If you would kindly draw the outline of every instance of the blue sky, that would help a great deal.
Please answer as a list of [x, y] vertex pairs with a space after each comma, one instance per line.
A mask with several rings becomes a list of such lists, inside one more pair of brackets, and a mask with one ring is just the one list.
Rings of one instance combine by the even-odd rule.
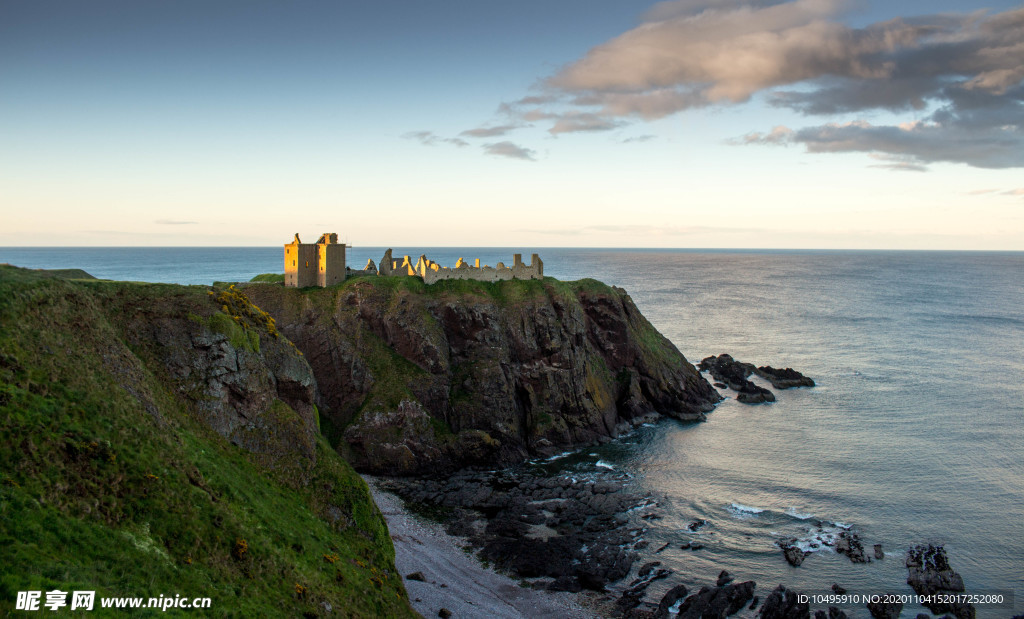
[[355, 245], [1024, 249], [1024, 6], [1015, 3], [778, 1], [550, 2], [26, 2], [0, 0], [0, 245], [269, 245], [333, 230]]

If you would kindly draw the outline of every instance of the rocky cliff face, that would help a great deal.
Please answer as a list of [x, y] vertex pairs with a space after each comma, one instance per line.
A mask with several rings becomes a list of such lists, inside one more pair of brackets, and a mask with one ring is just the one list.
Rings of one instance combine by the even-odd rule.
[[535, 456], [544, 456], [614, 437], [639, 422], [662, 414], [685, 420], [702, 420], [720, 397], [678, 350], [649, 324], [624, 291], [589, 280], [562, 282], [553, 279], [491, 283], [451, 281], [425, 286], [415, 278], [355, 278], [336, 288], [295, 290], [269, 284], [246, 285], [244, 294], [276, 319], [277, 327], [304, 353], [316, 377], [321, 418], [333, 440], [362, 470], [384, 474], [420, 474], [474, 464], [504, 464]]
[[166, 286], [147, 299], [148, 303], [116, 293], [106, 302], [111, 306], [122, 306], [120, 313], [126, 342], [153, 366], [166, 370], [169, 384], [194, 407], [197, 418], [229, 441], [255, 455], [260, 463], [270, 468], [287, 468], [296, 481], [303, 481], [315, 463], [318, 428], [314, 401], [316, 385], [311, 369], [292, 344], [278, 334], [269, 317], [233, 288], [208, 292], [205, 301], [196, 295], [180, 292], [180, 288]]
[[[276, 329], [271, 318], [234, 289], [97, 281], [76, 272], [42, 273], [0, 265], [0, 539], [4, 549], [3, 588], [29, 591], [48, 578], [56, 587], [73, 586], [128, 597], [148, 591], [190, 591], [242, 616], [321, 616], [332, 609], [352, 617], [414, 617], [395, 567], [392, 540], [364, 482], [318, 433], [315, 377], [304, 356]], [[0, 596], [0, 617], [14, 610], [14, 594]]]

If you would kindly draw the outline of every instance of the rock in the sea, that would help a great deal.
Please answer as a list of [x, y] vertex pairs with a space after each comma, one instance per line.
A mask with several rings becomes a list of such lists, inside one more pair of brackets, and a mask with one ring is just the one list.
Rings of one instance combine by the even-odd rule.
[[[637, 557], [637, 550], [647, 544], [641, 535], [643, 519], [631, 527], [629, 514], [641, 505], [649, 504], [650, 498], [624, 490], [626, 477], [616, 472], [594, 472], [585, 481], [566, 473], [550, 477], [520, 469], [489, 471], [467, 469], [435, 478], [421, 479], [394, 478], [381, 482], [382, 488], [392, 491], [411, 503], [448, 510], [448, 529], [451, 534], [467, 537], [480, 551], [481, 558], [525, 578], [545, 577], [555, 579], [548, 587], [554, 590], [604, 589], [607, 583], [621, 579], [627, 575]], [[656, 569], [659, 563], [653, 562], [641, 568], [641, 579], [661, 578], [669, 571]]]
[[791, 539], [784, 540], [780, 540], [778, 544], [782, 550], [785, 558], [788, 563], [794, 567], [800, 566], [804, 560], [810, 553], [802, 550], [792, 542], [796, 541]]
[[810, 619], [810, 612], [808, 603], [799, 601], [799, 594], [783, 585], [778, 585], [765, 599], [761, 607], [760, 613], [761, 619]]
[[832, 583], [831, 589], [835, 594], [840, 595], [845, 595], [847, 592], [847, 590], [836, 583]]
[[697, 519], [687, 525], [688, 531], [695, 532], [707, 525], [709, 521], [702, 519]]
[[773, 386], [778, 389], [786, 389], [796, 387], [814, 387], [815, 383], [812, 379], [791, 368], [777, 369], [770, 366], [762, 366], [754, 369], [754, 373], [770, 381]]
[[447, 619], [451, 617], [452, 616], [452, 612], [446, 608], [441, 608], [438, 613], [438, 617], [442, 619]]
[[874, 555], [875, 559], [880, 560], [884, 558], [884, 553], [881, 544], [875, 544], [873, 547], [874, 551]]
[[615, 614], [630, 617], [637, 616], [633, 611], [640, 603], [648, 587], [655, 581], [668, 577], [672, 572], [666, 569], [654, 569], [661, 562], [653, 562], [644, 565], [639, 572], [640, 578], [633, 581], [616, 602], [616, 610]]
[[406, 579], [409, 580], [416, 581], [425, 582], [425, 577], [423, 573], [418, 571], [406, 575]]
[[654, 561], [645, 564], [639, 569], [638, 574], [639, 578], [644, 578], [653, 572], [655, 568], [661, 565], [661, 561]]
[[757, 369], [751, 364], [738, 362], [726, 353], [716, 357], [712, 356], [703, 359], [697, 367], [702, 371], [709, 371], [716, 380], [726, 385], [737, 392], [737, 401], [750, 404], [769, 402], [775, 401], [775, 395], [769, 390], [758, 386], [747, 379]]
[[871, 601], [866, 606], [874, 619], [898, 619], [903, 606], [902, 602], [891, 602]]
[[682, 619], [723, 618], [739, 611], [752, 599], [756, 585], [754, 581], [745, 582], [713, 587], [704, 586], [696, 593], [686, 598], [680, 606], [677, 618]]
[[[960, 593], [965, 591], [963, 579], [950, 567], [944, 547], [930, 545], [919, 545], [908, 550], [906, 558], [908, 573], [907, 582], [919, 596], [931, 596], [944, 593]], [[937, 601], [922, 604], [935, 614], [949, 613], [958, 619], [973, 619], [975, 612], [974, 606], [964, 602], [953, 602]]]
[[856, 563], [865, 563], [869, 561], [866, 555], [858, 534], [852, 531], [843, 531], [838, 536], [834, 547], [836, 552], [847, 555], [851, 562]]
[[733, 581], [734, 577], [731, 576], [728, 571], [722, 570], [718, 576], [716, 583], [716, 586], [720, 587], [725, 585]]
[[687, 595], [687, 586], [680, 584], [671, 588], [666, 592], [652, 616], [658, 619], [666, 619], [669, 615], [669, 608], [670, 608]]

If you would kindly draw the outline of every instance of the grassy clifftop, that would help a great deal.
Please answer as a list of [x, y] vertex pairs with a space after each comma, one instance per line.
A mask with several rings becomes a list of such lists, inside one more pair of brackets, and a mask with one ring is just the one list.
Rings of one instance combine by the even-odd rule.
[[211, 597], [214, 616], [327, 615], [329, 608], [353, 616], [412, 616], [400, 578], [393, 569], [393, 549], [384, 523], [363, 482], [316, 431], [312, 375], [302, 355], [274, 327], [273, 322], [233, 291], [212, 291], [206, 288], [67, 279], [0, 265], [0, 615], [12, 609], [18, 590], [95, 590], [98, 596], [160, 596]]
[[553, 279], [493, 281], [445, 280], [428, 286], [418, 277], [356, 276], [332, 287], [288, 288], [262, 276], [244, 287], [245, 294], [276, 319], [276, 326], [305, 354], [317, 378], [322, 426], [334, 445], [362, 470], [388, 474], [420, 474], [471, 465], [506, 464], [588, 445], [612, 437], [659, 414], [699, 421], [719, 397], [682, 354], [643, 317], [625, 291], [591, 279], [569, 282]]

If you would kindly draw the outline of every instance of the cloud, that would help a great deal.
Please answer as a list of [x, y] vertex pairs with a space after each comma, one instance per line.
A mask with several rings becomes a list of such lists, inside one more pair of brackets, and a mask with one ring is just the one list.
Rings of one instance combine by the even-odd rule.
[[484, 144], [483, 148], [486, 154], [491, 155], [507, 157], [531, 161], [535, 161], [535, 151], [527, 148], [522, 147], [508, 141]]
[[884, 162], [868, 166], [874, 168], [887, 169], [893, 171], [901, 171], [924, 172], [928, 171], [927, 167], [921, 164], [914, 162], [911, 158], [872, 153], [870, 156], [875, 159]]
[[553, 135], [557, 135], [562, 133], [593, 132], [607, 131], [617, 128], [622, 125], [622, 122], [610, 119], [590, 113], [579, 113], [573, 112], [558, 116], [554, 124], [548, 131]]
[[895, 126], [875, 126], [863, 121], [843, 124], [830, 124], [800, 129], [793, 134], [791, 141], [805, 146], [810, 153], [856, 152], [879, 153], [903, 156], [905, 160], [919, 163], [958, 162], [981, 168], [1001, 168], [1024, 167], [1024, 133], [1018, 131], [1003, 131], [999, 129], [977, 130], [961, 126], [919, 122]]
[[163, 219], [159, 219], [154, 222], [161, 225], [190, 225], [199, 224], [195, 221], [177, 220]]
[[731, 144], [801, 144], [814, 153], [859, 151], [903, 157], [897, 169], [919, 169], [926, 163], [945, 161], [989, 168], [1021, 167], [1024, 142], [1024, 6], [991, 15], [984, 11], [903, 17], [855, 28], [839, 21], [854, 0], [675, 0], [654, 5], [639, 25], [595, 47], [540, 82], [537, 95], [502, 105], [501, 111], [518, 120], [551, 122], [550, 134], [604, 130], [632, 122], [654, 120], [695, 108], [740, 105], [759, 95], [772, 106], [794, 110], [806, 116], [850, 115], [880, 110], [895, 113], [913, 112], [922, 125], [909, 130], [898, 125], [832, 124], [790, 129], [792, 134], [751, 132]]
[[1017, 188], [1019, 189], [1014, 189], [1001, 192], [1003, 196], [1004, 195], [1020, 196], [1024, 196], [1024, 188]]
[[625, 144], [630, 143], [640, 143], [650, 141], [656, 139], [656, 136], [651, 134], [645, 134], [643, 135], [629, 137], [621, 140], [619, 142]]
[[453, 138], [446, 138], [436, 135], [432, 131], [423, 130], [405, 133], [402, 138], [415, 140], [426, 146], [434, 146], [440, 143], [446, 143], [461, 147], [469, 146], [469, 142], [457, 137]]
[[792, 142], [794, 131], [786, 126], [779, 125], [775, 127], [768, 133], [752, 132], [738, 138], [727, 140], [727, 143], [736, 145], [749, 144], [774, 145], [786, 145]]
[[967, 195], [981, 195], [993, 193], [999, 190], [996, 189], [983, 189], [979, 190], [974, 190], [967, 192]]
[[517, 123], [515, 124], [509, 124], [493, 126], [480, 127], [464, 131], [459, 134], [469, 137], [481, 138], [492, 137], [498, 137], [503, 136], [512, 131], [526, 125]]

